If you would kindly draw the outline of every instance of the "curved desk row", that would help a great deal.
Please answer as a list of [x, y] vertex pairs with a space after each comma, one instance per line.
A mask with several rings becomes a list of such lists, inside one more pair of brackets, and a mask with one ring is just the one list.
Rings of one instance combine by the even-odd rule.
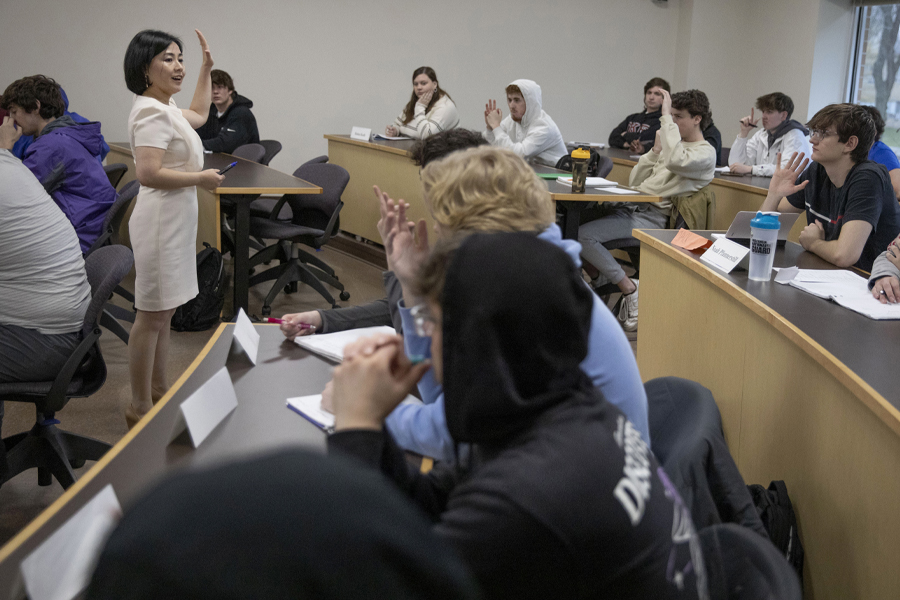
[[[699, 261], [698, 256], [670, 245], [675, 231], [634, 230], [642, 243], [640, 332], [636, 354], [643, 379], [674, 375], [697, 381], [711, 390], [721, 411], [726, 440], [746, 482], [767, 485], [772, 480], [785, 479], [798, 517], [799, 532], [806, 554], [804, 579], [807, 599], [896, 598], [900, 590], [900, 379], [894, 370], [900, 362], [900, 322], [873, 320], [787, 285], [748, 281], [746, 271], [724, 274]], [[790, 242], [776, 253], [775, 266], [835, 268]]]
[[[331, 376], [331, 364], [307, 352], [283, 337], [277, 325], [255, 325], [260, 340], [256, 366], [252, 367], [245, 357], [230, 350], [234, 325], [222, 324], [201, 353], [149, 414], [55, 502], [0, 550], [0, 600], [17, 600], [24, 597], [19, 572], [21, 561], [107, 485], [111, 484], [123, 508], [127, 508], [164, 475], [174, 470], [204, 467], [230, 460], [243, 459], [281, 448], [298, 446], [324, 450], [325, 434], [300, 416], [286, 408], [286, 398], [320, 393]], [[197, 449], [193, 448], [187, 435], [183, 434], [170, 443], [181, 403], [224, 366], [228, 368], [239, 404]]]

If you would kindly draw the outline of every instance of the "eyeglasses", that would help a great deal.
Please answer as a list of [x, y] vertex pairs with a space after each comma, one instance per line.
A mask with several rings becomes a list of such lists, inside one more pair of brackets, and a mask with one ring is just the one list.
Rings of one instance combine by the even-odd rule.
[[434, 332], [436, 324], [434, 317], [431, 314], [426, 304], [419, 304], [411, 309], [410, 313], [414, 320], [415, 332], [418, 337], [431, 337]]
[[837, 135], [837, 132], [831, 132], [827, 130], [823, 130], [811, 129], [809, 133], [809, 137], [811, 140], [815, 139], [822, 140], [828, 137]]

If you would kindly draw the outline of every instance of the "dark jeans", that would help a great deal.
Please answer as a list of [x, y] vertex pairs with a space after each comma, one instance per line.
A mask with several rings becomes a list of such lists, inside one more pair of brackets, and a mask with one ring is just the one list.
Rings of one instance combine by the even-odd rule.
[[[82, 338], [80, 332], [54, 335], [46, 335], [34, 330], [11, 325], [0, 324], [0, 383], [30, 382], [53, 381]], [[6, 453], [5, 446], [0, 442], [0, 482], [5, 481], [7, 470]], [[4, 414], [3, 402], [0, 402], [0, 427]]]

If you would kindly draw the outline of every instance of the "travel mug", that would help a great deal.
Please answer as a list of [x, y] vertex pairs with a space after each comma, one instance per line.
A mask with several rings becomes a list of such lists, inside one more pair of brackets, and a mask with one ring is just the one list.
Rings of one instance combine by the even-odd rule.
[[780, 222], [777, 214], [765, 214], [758, 212], [755, 218], [751, 220], [751, 230], [749, 272], [749, 279], [756, 281], [770, 281], [778, 235], [780, 228]]
[[576, 148], [571, 154], [573, 168], [572, 179], [572, 193], [584, 193], [588, 165], [590, 158], [590, 151], [580, 148]]

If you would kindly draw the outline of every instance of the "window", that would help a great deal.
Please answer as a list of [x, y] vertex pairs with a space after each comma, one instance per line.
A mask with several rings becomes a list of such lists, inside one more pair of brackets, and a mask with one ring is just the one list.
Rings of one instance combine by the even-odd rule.
[[886, 4], [875, 6], [864, 6], [859, 9], [859, 26], [857, 36], [856, 53], [851, 83], [850, 102], [876, 106], [884, 118], [886, 125], [882, 140], [896, 151], [900, 149], [900, 85], [896, 85], [900, 68], [900, 44], [898, 40], [900, 29], [900, 4]]

